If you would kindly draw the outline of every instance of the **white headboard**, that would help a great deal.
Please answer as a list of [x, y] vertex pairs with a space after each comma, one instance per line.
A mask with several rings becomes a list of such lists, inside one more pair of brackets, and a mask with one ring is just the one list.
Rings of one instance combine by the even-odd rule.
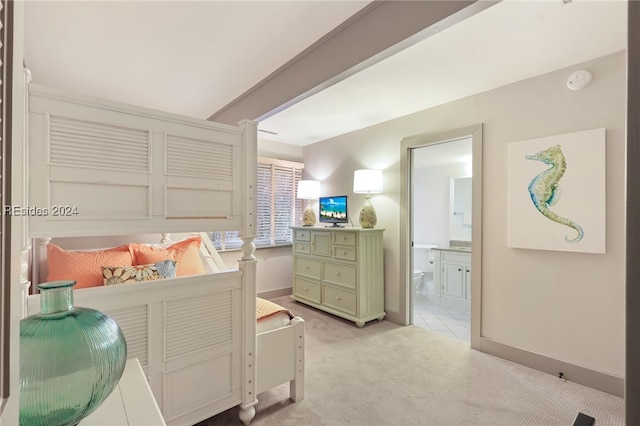
[[67, 237], [71, 236], [144, 234], [166, 232], [189, 232], [195, 229], [220, 231], [237, 230], [243, 237], [255, 237], [256, 227], [257, 123], [245, 119], [237, 127], [104, 100], [73, 95], [58, 90], [31, 84], [29, 90], [28, 207], [32, 210], [16, 213], [29, 216], [28, 235], [32, 238]]

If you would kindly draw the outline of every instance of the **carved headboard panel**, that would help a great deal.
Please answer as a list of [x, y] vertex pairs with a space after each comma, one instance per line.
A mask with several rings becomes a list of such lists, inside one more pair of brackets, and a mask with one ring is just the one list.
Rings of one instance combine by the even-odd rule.
[[29, 88], [29, 138], [28, 163], [29, 237], [101, 235], [117, 235], [164, 232], [188, 232], [194, 229], [217, 230], [239, 230], [243, 236], [255, 235], [255, 191], [257, 155], [257, 123], [246, 120], [235, 126], [194, 119], [104, 100], [70, 95], [53, 89], [31, 84]]

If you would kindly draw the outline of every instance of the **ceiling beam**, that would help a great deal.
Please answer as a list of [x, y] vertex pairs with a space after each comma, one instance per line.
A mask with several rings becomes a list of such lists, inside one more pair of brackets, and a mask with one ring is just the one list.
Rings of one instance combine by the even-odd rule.
[[262, 120], [356, 73], [361, 70], [394, 54], [498, 2], [494, 1], [386, 1], [373, 1], [373, 2], [237, 98], [210, 116], [208, 120], [236, 125], [242, 119]]

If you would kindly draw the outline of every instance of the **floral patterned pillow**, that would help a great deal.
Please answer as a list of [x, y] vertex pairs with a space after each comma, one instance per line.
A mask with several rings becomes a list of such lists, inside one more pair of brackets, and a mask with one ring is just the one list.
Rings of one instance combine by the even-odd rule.
[[172, 278], [176, 276], [176, 260], [165, 260], [151, 264], [128, 266], [120, 266], [114, 267], [110, 266], [102, 267], [103, 284], [106, 286], [130, 282], [137, 282], [154, 280], [166, 278]]

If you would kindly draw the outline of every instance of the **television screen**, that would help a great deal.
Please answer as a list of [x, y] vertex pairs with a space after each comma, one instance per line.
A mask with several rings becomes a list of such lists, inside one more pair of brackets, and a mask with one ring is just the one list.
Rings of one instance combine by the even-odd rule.
[[319, 221], [322, 223], [332, 223], [336, 226], [341, 223], [348, 223], [347, 195], [342, 196], [320, 197], [319, 200]]

